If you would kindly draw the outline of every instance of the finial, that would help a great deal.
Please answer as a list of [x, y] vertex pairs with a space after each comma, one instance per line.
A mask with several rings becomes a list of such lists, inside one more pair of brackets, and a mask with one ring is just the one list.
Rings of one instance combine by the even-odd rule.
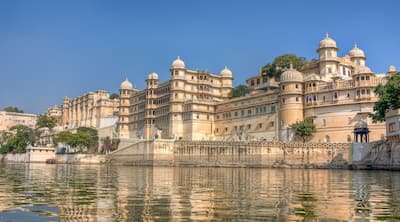
[[177, 59], [180, 60], [180, 56], [177, 56]]
[[224, 69], [228, 69], [229, 68], [225, 65]]
[[327, 31], [325, 34], [325, 38], [329, 38], [329, 33]]
[[358, 48], [357, 43], [356, 41], [354, 44], [354, 48]]
[[125, 81], [128, 81], [128, 79], [129, 78], [125, 77]]
[[290, 64], [290, 68], [292, 71], [293, 67], [293, 64], [291, 62]]

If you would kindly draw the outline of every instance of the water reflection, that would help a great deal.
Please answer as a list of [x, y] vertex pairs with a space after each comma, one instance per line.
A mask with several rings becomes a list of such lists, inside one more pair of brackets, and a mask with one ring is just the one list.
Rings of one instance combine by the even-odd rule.
[[399, 219], [400, 187], [400, 173], [385, 171], [357, 171], [335, 170], [230, 168], [145, 167], [65, 165], [28, 164], [24, 165], [0, 165], [0, 221], [199, 221], [222, 220], [245, 221], [263, 220], [268, 221], [361, 221], [394, 220]]

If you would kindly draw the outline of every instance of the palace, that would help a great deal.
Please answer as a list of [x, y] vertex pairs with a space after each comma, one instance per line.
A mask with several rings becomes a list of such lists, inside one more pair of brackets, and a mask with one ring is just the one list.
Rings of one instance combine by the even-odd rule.
[[[61, 106], [61, 123], [64, 129], [74, 129], [80, 127], [89, 127], [100, 128], [114, 124], [114, 120], [118, 114], [119, 100], [117, 99], [111, 99], [107, 91], [103, 90], [98, 90], [95, 92], [90, 92], [73, 99], [67, 98], [69, 97], [64, 97], [63, 102]], [[50, 109], [47, 114], [52, 116], [53, 113]]]
[[391, 65], [388, 74], [375, 74], [366, 65], [366, 58], [364, 52], [356, 45], [344, 57], [339, 57], [336, 42], [326, 34], [325, 38], [320, 41], [317, 51], [319, 59], [313, 59], [298, 71], [291, 67], [283, 72], [280, 78], [269, 78], [261, 72], [256, 76], [247, 79], [248, 88], [252, 90], [247, 96], [229, 99], [229, 95], [232, 89], [232, 72], [226, 67], [218, 74], [187, 69], [184, 62], [178, 57], [170, 67], [171, 79], [159, 83], [158, 73], [150, 73], [146, 80], [147, 85], [146, 89], [140, 90], [133, 87], [131, 82], [126, 79], [120, 86], [119, 128], [119, 137], [123, 139], [136, 139], [171, 138], [189, 140], [270, 140], [291, 141], [295, 139], [289, 125], [307, 118], [311, 118], [316, 126], [317, 131], [310, 141], [319, 142], [357, 142], [382, 139], [385, 134], [385, 123], [373, 123], [367, 115], [373, 111], [374, 104], [377, 100], [374, 90], [378, 84], [386, 84], [387, 76], [397, 72]]

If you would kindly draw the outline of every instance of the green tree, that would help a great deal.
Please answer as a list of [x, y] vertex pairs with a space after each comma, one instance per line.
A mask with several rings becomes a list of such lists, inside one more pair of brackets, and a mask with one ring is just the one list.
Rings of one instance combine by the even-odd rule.
[[297, 139], [301, 139], [304, 143], [305, 142], [311, 138], [316, 131], [316, 129], [315, 124], [314, 124], [312, 119], [308, 118], [307, 118], [303, 121], [299, 121], [291, 125], [290, 126], [290, 127], [293, 131]]
[[46, 127], [50, 129], [50, 130], [56, 126], [57, 124], [57, 119], [55, 117], [51, 117], [47, 115], [43, 114], [45, 115], [40, 115], [37, 119], [36, 124], [36, 128], [41, 128]]
[[239, 85], [232, 89], [232, 90], [230, 94], [230, 98], [234, 98], [238, 97], [245, 96], [249, 91], [248, 87], [245, 85]]
[[54, 144], [63, 143], [67, 144], [71, 139], [72, 135], [71, 137], [72, 133], [69, 131], [62, 131], [58, 133], [54, 136], [53, 141]]
[[9, 107], [6, 107], [2, 110], [8, 112], [25, 113], [24, 112], [24, 111], [19, 109], [19, 108], [11, 106], [7, 106]]
[[400, 73], [391, 76], [388, 81], [385, 85], [378, 85], [376, 89], [375, 88], [375, 92], [379, 97], [379, 99], [375, 104], [373, 108], [374, 113], [370, 114], [370, 118], [371, 116], [374, 121], [384, 121], [385, 119], [385, 115], [388, 111], [400, 108]]
[[299, 57], [294, 54], [285, 54], [280, 56], [276, 57], [272, 63], [269, 63], [262, 67], [262, 75], [265, 75], [271, 78], [275, 77], [279, 78], [284, 69], [285, 68], [289, 68], [291, 63], [293, 66], [293, 68], [297, 69], [301, 69], [306, 63], [307, 62], [305, 57]]
[[110, 99], [115, 99], [120, 98], [120, 95], [116, 93], [114, 93], [110, 95]]
[[10, 128], [10, 130], [13, 135], [9, 136], [5, 144], [0, 148], [0, 152], [3, 153], [11, 152], [24, 153], [26, 150], [26, 146], [30, 144], [34, 144], [36, 138], [34, 130], [24, 125], [16, 125]]

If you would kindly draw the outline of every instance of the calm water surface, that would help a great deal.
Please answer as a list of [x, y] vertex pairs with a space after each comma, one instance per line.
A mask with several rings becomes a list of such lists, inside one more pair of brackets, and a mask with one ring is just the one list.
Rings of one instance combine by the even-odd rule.
[[41, 164], [14, 164], [0, 166], [0, 221], [183, 221], [380, 221], [394, 221], [400, 219], [400, 172], [297, 169], [273, 169], [154, 167], [49, 165]]

